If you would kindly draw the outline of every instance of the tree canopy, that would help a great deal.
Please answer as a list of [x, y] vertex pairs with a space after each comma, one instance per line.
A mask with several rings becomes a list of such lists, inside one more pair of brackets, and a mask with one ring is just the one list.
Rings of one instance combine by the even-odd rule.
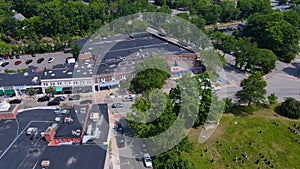
[[265, 88], [267, 85], [266, 81], [264, 81], [261, 73], [259, 72], [255, 72], [255, 73], [251, 75], [246, 79], [242, 80], [241, 84], [242, 90], [238, 91], [236, 94], [236, 98], [238, 99], [238, 103], [241, 104], [245, 104], [249, 105], [257, 103], [260, 103], [265, 100], [266, 89]]
[[292, 98], [288, 97], [290, 98], [286, 98], [284, 102], [276, 109], [277, 113], [283, 116], [294, 119], [298, 119], [300, 116], [300, 101], [295, 100], [297, 99]]
[[[244, 29], [244, 35], [253, 39], [258, 45], [258, 47], [272, 50], [277, 56], [283, 59], [287, 62], [291, 62], [299, 51], [299, 42], [300, 38], [299, 25], [299, 15], [295, 15], [290, 13], [285, 14], [280, 12], [271, 12], [273, 13], [261, 14], [258, 13], [249, 18], [247, 23]], [[292, 17], [283, 17], [286, 15], [290, 16]], [[285, 18], [289, 18], [286, 21]]]

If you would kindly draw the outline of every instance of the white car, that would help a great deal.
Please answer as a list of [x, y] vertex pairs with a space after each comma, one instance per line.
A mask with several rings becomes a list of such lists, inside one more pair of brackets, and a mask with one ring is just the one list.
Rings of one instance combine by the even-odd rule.
[[152, 168], [152, 160], [149, 154], [150, 153], [145, 153], [144, 156], [144, 162], [146, 167], [148, 168]]
[[51, 56], [48, 60], [48, 63], [52, 63], [54, 60], [53, 56], [52, 58]]

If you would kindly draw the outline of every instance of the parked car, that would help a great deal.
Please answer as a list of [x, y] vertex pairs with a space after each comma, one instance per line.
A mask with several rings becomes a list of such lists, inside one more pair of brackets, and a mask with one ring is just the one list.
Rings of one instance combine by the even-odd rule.
[[29, 59], [25, 62], [28, 66], [28, 64], [32, 63], [33, 60], [31, 59]]
[[48, 63], [52, 63], [54, 60], [53, 56], [52, 58], [51, 56], [48, 60]]
[[152, 168], [152, 160], [149, 153], [145, 153], [144, 156], [144, 162], [146, 167], [148, 168]]
[[65, 97], [63, 96], [57, 96], [59, 97], [55, 97], [54, 100], [59, 101], [64, 101], [65, 99]]
[[50, 101], [47, 103], [47, 106], [52, 106], [61, 104], [60, 103], [60, 101], [54, 100]]
[[10, 58], [8, 56], [4, 56], [5, 61], [6, 60]]
[[119, 108], [124, 107], [124, 104], [120, 103], [113, 103], [112, 106], [112, 108]]
[[20, 59], [20, 55], [16, 55], [15, 57], [16, 59]]
[[14, 56], [12, 55], [8, 57], [11, 59], [14, 59]]
[[40, 102], [45, 102], [50, 100], [50, 97], [48, 96], [44, 96], [40, 98], [39, 97], [37, 101]]
[[10, 100], [9, 103], [12, 104], [17, 104], [21, 103], [21, 100], [19, 99], [13, 99], [15, 100]]
[[133, 101], [133, 97], [129, 95], [128, 96], [124, 96], [122, 100], [124, 102]]
[[80, 95], [73, 95], [69, 97], [69, 100], [79, 100], [80, 99]]
[[31, 54], [32, 57], [36, 57], [36, 54]]
[[37, 63], [41, 63], [46, 59], [42, 58], [39, 58], [37, 61]]
[[0, 65], [3, 67], [7, 66], [9, 63], [10, 62], [4, 62]]
[[125, 139], [123, 135], [121, 134], [117, 134], [116, 138], [117, 144], [118, 147], [121, 148], [125, 146]]
[[21, 61], [17, 61], [16, 60], [15, 65], [19, 65], [23, 62]]
[[3, 58], [4, 57], [0, 56], [0, 60], [3, 60]]
[[118, 122], [116, 126], [117, 133], [118, 132], [122, 134], [124, 133], [124, 129], [122, 124]]

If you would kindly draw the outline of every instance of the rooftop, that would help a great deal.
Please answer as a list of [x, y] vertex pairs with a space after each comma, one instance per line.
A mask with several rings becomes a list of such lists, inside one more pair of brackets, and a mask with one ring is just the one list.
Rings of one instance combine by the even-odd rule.
[[0, 75], [0, 86], [30, 86], [35, 84], [31, 82], [33, 81], [34, 77], [38, 77], [38, 80], [40, 80], [42, 76], [43, 72], [39, 71], [34, 67], [29, 67], [27, 73], [16, 73], [12, 74], [2, 73]]
[[91, 145], [67, 145], [63, 146], [59, 146], [47, 147], [44, 152], [41, 156], [37, 164], [38, 164], [36, 168], [34, 169], [39, 169], [43, 168], [40, 165], [43, 160], [48, 160], [51, 162], [50, 163], [49, 167], [52, 168], [57, 169], [61, 168], [66, 169], [103, 169], [104, 167], [106, 156], [106, 151], [107, 147], [105, 146]]

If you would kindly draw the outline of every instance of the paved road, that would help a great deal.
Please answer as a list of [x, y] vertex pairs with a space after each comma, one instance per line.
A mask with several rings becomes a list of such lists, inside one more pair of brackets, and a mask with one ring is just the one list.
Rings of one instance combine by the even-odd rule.
[[[290, 64], [284, 63], [280, 61], [276, 61], [276, 69], [271, 72], [264, 77], [267, 83], [267, 96], [274, 92], [278, 97], [278, 101], [283, 101], [285, 97], [292, 97], [300, 101], [300, 55]], [[226, 89], [222, 88], [222, 90], [217, 92], [217, 93], [221, 98], [225, 97], [234, 98], [234, 94], [239, 90], [241, 90], [240, 86], [240, 81], [249, 75], [243, 72], [236, 69], [228, 65], [225, 69], [225, 77], [223, 77], [228, 83]], [[228, 63], [234, 64], [234, 58], [231, 56], [226, 54], [225, 57]], [[226, 95], [224, 94], [226, 90]]]

